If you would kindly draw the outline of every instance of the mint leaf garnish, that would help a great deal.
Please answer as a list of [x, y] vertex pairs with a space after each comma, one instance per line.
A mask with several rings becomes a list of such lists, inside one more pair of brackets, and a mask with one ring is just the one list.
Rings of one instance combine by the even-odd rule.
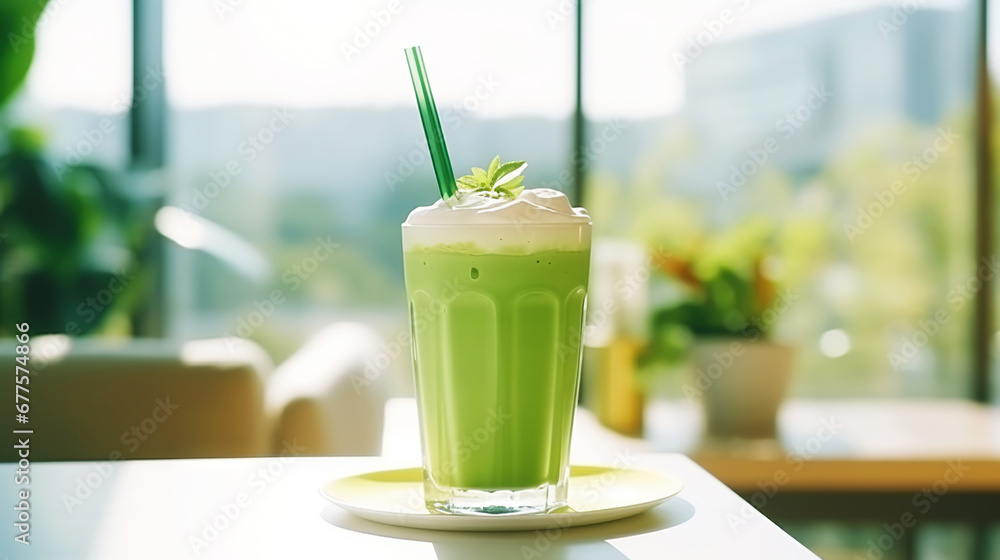
[[500, 164], [500, 159], [497, 155], [491, 162], [487, 174], [490, 180], [495, 182], [496, 178], [496, 173]]
[[522, 168], [526, 166], [526, 161], [513, 161], [500, 165], [497, 171], [498, 177], [503, 177], [509, 175], [515, 175], [515, 172], [520, 172]]
[[525, 189], [522, 185], [523, 179], [521, 174], [527, 165], [525, 161], [514, 161], [501, 164], [498, 155], [491, 162], [487, 169], [472, 167], [472, 174], [463, 176], [457, 179], [456, 183], [459, 191], [465, 193], [478, 192], [490, 198], [503, 199], [514, 199]]

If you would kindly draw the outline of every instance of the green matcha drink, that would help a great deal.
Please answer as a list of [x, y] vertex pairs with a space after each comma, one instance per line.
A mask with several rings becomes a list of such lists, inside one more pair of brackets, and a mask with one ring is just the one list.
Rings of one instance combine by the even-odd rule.
[[436, 511], [474, 513], [505, 513], [545, 511], [565, 504], [570, 438], [579, 382], [581, 337], [590, 262], [590, 222], [585, 210], [571, 208], [564, 194], [549, 189], [517, 190], [506, 197], [460, 191], [454, 200], [415, 210], [403, 225], [405, 279], [409, 303], [416, 392], [420, 411], [426, 502]]

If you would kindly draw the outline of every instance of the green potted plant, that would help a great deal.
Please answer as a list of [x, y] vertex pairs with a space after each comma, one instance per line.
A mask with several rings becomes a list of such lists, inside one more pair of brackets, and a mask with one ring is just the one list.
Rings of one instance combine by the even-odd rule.
[[[117, 174], [89, 164], [67, 165], [57, 174], [54, 162], [44, 157], [44, 134], [31, 128], [9, 126], [0, 110], [0, 336], [13, 336], [15, 324], [30, 320], [32, 334], [53, 333], [80, 335], [107, 330], [130, 335], [138, 309], [145, 303], [148, 283], [152, 280], [150, 272], [138, 266], [155, 252], [152, 224], [155, 201], [131, 195], [122, 185]], [[0, 109], [4, 108], [23, 83], [31, 64], [34, 48], [34, 25], [45, 6], [43, 2], [13, 2], [0, 6], [0, 35], [11, 40], [11, 47], [0, 50]]]
[[689, 357], [694, 376], [683, 385], [684, 396], [703, 404], [708, 434], [720, 437], [767, 438], [775, 435], [776, 417], [790, 380], [794, 354], [793, 348], [773, 342], [770, 337], [774, 325], [796, 298], [786, 290], [779, 289], [770, 270], [772, 230], [765, 221], [750, 220], [714, 236], [703, 238], [682, 250], [668, 253], [663, 251], [654, 252], [655, 267], [672, 287], [674, 296], [653, 309], [651, 321], [650, 343], [643, 357], [644, 364], [659, 363], [675, 364]]

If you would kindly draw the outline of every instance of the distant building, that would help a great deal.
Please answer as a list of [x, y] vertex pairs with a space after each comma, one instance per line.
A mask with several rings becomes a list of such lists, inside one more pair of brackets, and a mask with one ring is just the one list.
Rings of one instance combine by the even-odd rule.
[[[700, 165], [705, 172], [724, 170], [748, 157], [746, 151], [759, 147], [770, 136], [781, 145], [774, 157], [793, 176], [806, 177], [820, 169], [831, 153], [844, 142], [853, 139], [864, 125], [881, 120], [904, 119], [930, 126], [971, 101], [974, 88], [974, 22], [971, 12], [923, 8], [908, 13], [901, 8], [886, 7], [851, 14], [710, 46], [686, 68], [684, 119], [691, 125], [704, 158]], [[833, 95], [820, 103], [812, 91], [823, 87]]]

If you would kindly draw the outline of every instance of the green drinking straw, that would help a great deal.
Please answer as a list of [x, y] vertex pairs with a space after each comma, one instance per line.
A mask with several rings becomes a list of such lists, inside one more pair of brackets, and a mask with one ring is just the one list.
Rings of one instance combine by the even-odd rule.
[[424, 129], [433, 166], [442, 200], [448, 200], [456, 191], [456, 184], [439, 117], [427, 76], [420, 47], [414, 46], [405, 50], [423, 127]]

